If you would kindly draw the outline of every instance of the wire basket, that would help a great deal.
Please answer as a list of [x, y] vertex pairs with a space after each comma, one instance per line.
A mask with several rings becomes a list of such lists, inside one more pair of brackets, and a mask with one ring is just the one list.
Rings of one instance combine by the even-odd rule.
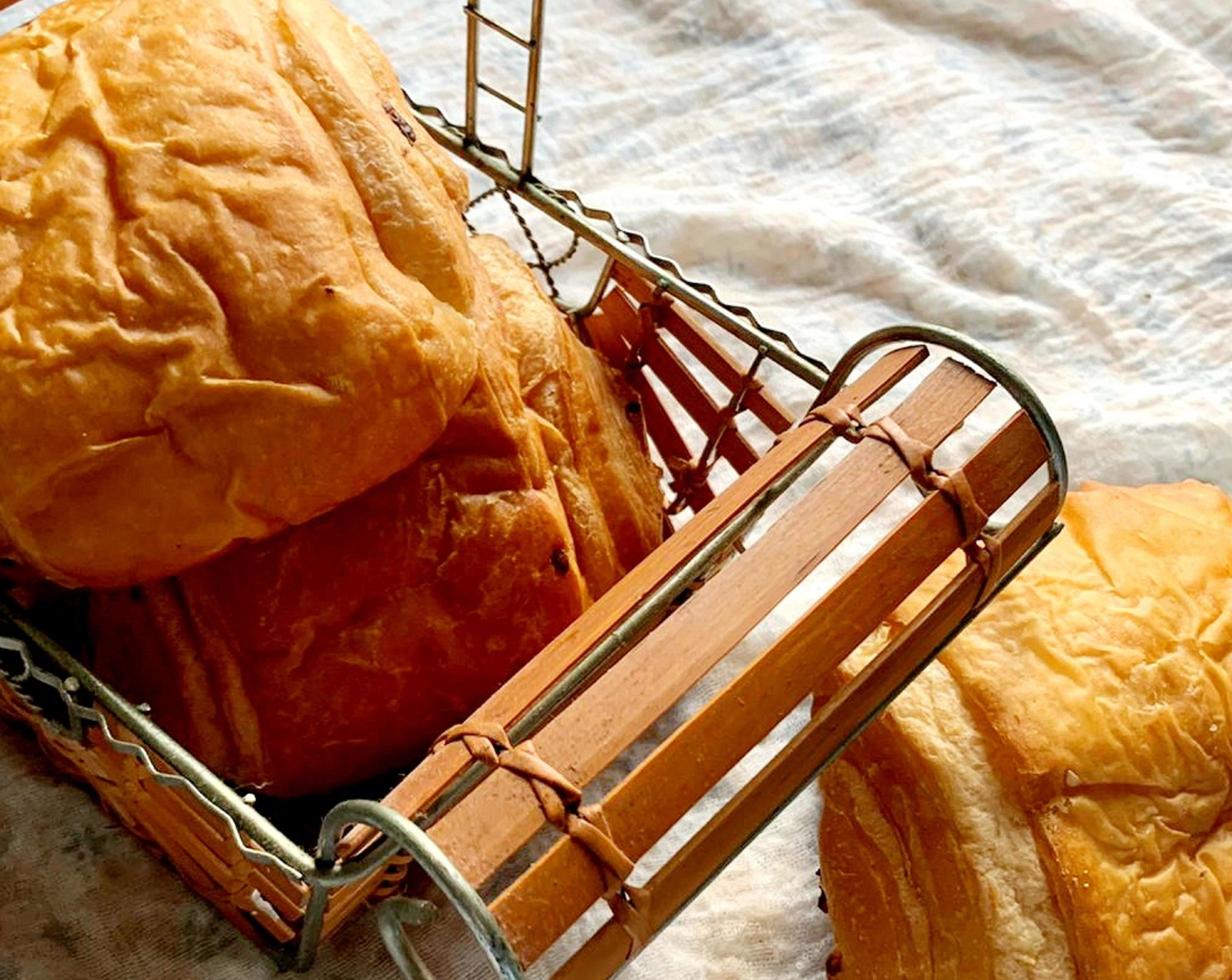
[[[533, 2], [525, 35], [487, 17], [469, 0], [466, 117], [461, 127], [408, 97], [408, 108], [435, 138], [492, 185], [478, 197], [508, 200], [550, 292], [562, 262], [589, 247], [603, 260], [589, 299], [566, 311], [579, 334], [622, 371], [640, 397], [628, 410], [639, 415], [665, 478], [665, 542], [520, 671], [380, 800], [343, 800], [322, 815], [313, 849], [266, 802], [235, 791], [161, 731], [146, 710], [107, 686], [8, 595], [0, 600], [12, 636], [0, 639], [0, 711], [28, 724], [55, 765], [87, 783], [114, 817], [164, 855], [188, 884], [238, 927], [290, 966], [308, 967], [320, 942], [374, 901], [385, 944], [408, 977], [428, 975], [404, 931], [432, 912], [410, 867], [420, 868], [458, 911], [501, 976], [518, 977], [598, 899], [607, 900], [612, 917], [584, 941], [559, 976], [607, 976], [636, 954], [942, 647], [1053, 535], [1067, 480], [1063, 450], [1048, 415], [1024, 382], [976, 345], [938, 327], [901, 327], [873, 333], [829, 368], [680, 270], [607, 213], [537, 179], [532, 172], [544, 4]], [[628, 880], [633, 866], [813, 689], [816, 677], [842, 660], [951, 553], [962, 548], [970, 560], [926, 610], [882, 650], [640, 888]], [[923, 493], [890, 534], [820, 593], [712, 698], [682, 722], [595, 804], [583, 804], [582, 793], [903, 485]], [[932, 454], [999, 386], [1012, 402], [1006, 422], [953, 467], [934, 466]], [[493, 31], [527, 50], [527, 88], [520, 99], [487, 85], [478, 75], [480, 37]], [[518, 163], [477, 136], [479, 92], [509, 104], [526, 118]], [[967, 363], [946, 359], [880, 421], [866, 424], [863, 413], [913, 381], [931, 346], [948, 347]], [[531, 225], [547, 220], [571, 241], [562, 257], [547, 259]], [[525, 859], [523, 847], [545, 825], [558, 832], [546, 850]], [[793, 414], [781, 391], [811, 391], [812, 409]], [[1027, 499], [1003, 524], [988, 517], [1019, 497]]]

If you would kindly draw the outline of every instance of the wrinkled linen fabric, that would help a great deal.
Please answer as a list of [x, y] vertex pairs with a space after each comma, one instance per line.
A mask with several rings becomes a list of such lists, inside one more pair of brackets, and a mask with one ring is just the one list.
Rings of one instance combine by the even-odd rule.
[[[1196, 477], [1232, 490], [1232, 28], [1223, 3], [933, 0], [619, 3], [580, 0], [548, 6], [537, 169], [546, 180], [576, 188], [649, 236], [653, 245], [831, 362], [860, 335], [891, 322], [943, 323], [983, 341], [1029, 376], [1061, 426], [1075, 478], [1128, 484]], [[271, 963], [96, 809], [88, 795], [55, 775], [27, 736], [6, 725], [0, 734], [0, 978], [169, 976], [217, 980], [273, 974]], [[631, 978], [819, 977], [830, 946], [828, 925], [816, 907], [815, 832], [821, 800], [811, 786], [635, 963]], [[417, 97], [460, 117], [464, 24], [456, 5], [352, 0], [341, 5], [374, 34]], [[327, 945], [310, 977], [394, 976], [368, 914]], [[449, 977], [488, 976], [460, 930], [447, 922], [424, 940], [432, 961]], [[483, 41], [484, 78], [517, 93], [519, 50], [492, 35]], [[485, 104], [483, 135], [515, 148], [516, 137]], [[0, 13], [0, 30], [16, 26], [44, 5], [25, 3]], [[512, 23], [524, 5], [508, 0], [484, 8]], [[701, 824], [694, 814], [672, 832], [675, 841]]]

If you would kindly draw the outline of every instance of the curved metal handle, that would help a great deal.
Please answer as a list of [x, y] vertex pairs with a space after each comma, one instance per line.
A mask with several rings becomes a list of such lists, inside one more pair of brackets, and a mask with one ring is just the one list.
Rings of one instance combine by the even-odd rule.
[[1063, 502], [1068, 486], [1068, 464], [1063, 444], [1054, 422], [1038, 396], [1022, 376], [1004, 364], [989, 350], [977, 342], [951, 329], [934, 325], [916, 325], [906, 324], [886, 327], [866, 335], [847, 350], [836, 364], [814, 404], [822, 404], [837, 394], [860, 361], [874, 350], [900, 342], [919, 342], [932, 344], [949, 349], [963, 356], [983, 370], [1009, 394], [1029, 416], [1043, 439], [1048, 453], [1049, 476], [1059, 487], [1059, 503]]
[[[502, 930], [480, 896], [423, 828], [402, 815], [372, 800], [348, 800], [333, 807], [323, 820], [318, 841], [318, 873], [309, 876], [312, 884], [296, 966], [304, 970], [311, 962], [320, 933], [330, 887], [356, 879], [400, 851], [406, 851], [440, 889], [463, 920], [501, 980], [523, 980], [522, 969]], [[430, 973], [406, 935], [404, 925], [423, 925], [436, 914], [431, 902], [396, 897], [383, 902], [377, 916], [382, 939], [402, 973], [411, 980], [432, 980]], [[383, 832], [387, 840], [370, 853], [343, 864], [336, 864], [337, 846], [344, 830], [352, 824], [365, 824]]]
[[406, 932], [406, 926], [420, 927], [428, 924], [436, 918], [437, 909], [434, 904], [426, 900], [395, 896], [385, 900], [377, 907], [377, 925], [382, 941], [405, 980], [435, 980], [433, 975], [408, 938]]

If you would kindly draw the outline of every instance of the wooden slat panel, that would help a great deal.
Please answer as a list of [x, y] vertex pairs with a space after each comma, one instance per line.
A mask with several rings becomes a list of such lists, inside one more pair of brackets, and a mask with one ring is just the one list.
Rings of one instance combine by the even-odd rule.
[[[616, 758], [796, 586], [908, 475], [905, 467], [889, 446], [867, 439], [850, 452], [737, 559], [720, 570], [710, 582], [552, 720], [533, 739], [540, 755], [575, 783], [584, 786]], [[524, 780], [498, 768], [429, 831], [463, 874], [474, 883], [484, 883], [543, 823], [535, 795]], [[892, 414], [907, 432], [933, 445], [941, 441], [985, 398], [993, 385], [956, 361], [946, 360]]]
[[189, 859], [215, 890], [230, 891], [238, 878], [236, 862], [228, 862], [221, 858], [190, 834], [184, 834], [175, 814], [165, 807], [165, 798], [147, 793], [140, 809], [140, 819], [151, 835], [156, 846], [166, 851], [175, 864], [179, 864]]
[[[635, 385], [638, 392], [648, 435], [665, 461], [689, 461], [693, 454], [659, 397], [644, 377], [639, 376]], [[687, 503], [696, 513], [716, 497], [708, 480], [697, 480], [686, 494]], [[669, 486], [675, 489], [675, 479], [669, 481]]]
[[[983, 583], [980, 571], [967, 565], [934, 599], [924, 611], [830, 700], [768, 765], [733, 797], [646, 885], [654, 897], [647, 903], [651, 930], [658, 930], [739, 849], [793, 792], [840, 747], [855, 725], [912, 675], [925, 655], [945, 639], [976, 601]], [[612, 975], [625, 962], [630, 940], [619, 925], [609, 920], [555, 976], [556, 980], [591, 980]], [[1007, 566], [1018, 560], [1049, 528], [1059, 514], [1057, 485], [1049, 484], [999, 536]]]
[[308, 895], [307, 888], [290, 880], [282, 873], [276, 869], [254, 865], [251, 875], [260, 893], [278, 912], [288, 922], [294, 923], [302, 919]]
[[[139, 797], [142, 802], [137, 812], [140, 820], [156, 810], [167, 818], [160, 824], [167, 832], [175, 831], [175, 843], [181, 852], [193, 854], [203, 850], [213, 855], [214, 861], [198, 860], [198, 865], [211, 867], [215, 889], [227, 892], [245, 892], [255, 887], [288, 922], [300, 919], [308, 889], [292, 881], [279, 871], [252, 863], [240, 851], [229, 833], [214, 814], [210, 813], [185, 789], [160, 784], [141, 762], [130, 756], [115, 752], [117, 763], [130, 771], [137, 786], [125, 793], [126, 798]], [[141, 741], [115, 717], [108, 714], [108, 722], [114, 737], [131, 742]], [[162, 772], [174, 771], [158, 757], [153, 758]], [[158, 846], [168, 846], [168, 840], [160, 837]], [[245, 893], [243, 906], [252, 904]], [[99, 745], [106, 745], [99, 732]]]
[[[694, 356], [730, 390], [737, 392], [744, 383], [745, 372], [738, 363], [725, 349], [718, 346], [696, 325], [673, 308], [664, 316], [664, 327], [675, 336], [690, 353]], [[783, 432], [792, 425], [793, 415], [769, 391], [761, 381], [754, 379], [745, 398], [745, 404], [754, 415], [775, 434]]]
[[[637, 392], [641, 402], [647, 433], [665, 461], [690, 461], [701, 447], [691, 448], [641, 368], [625, 371], [626, 377]], [[641, 319], [630, 301], [621, 293], [614, 291], [608, 298], [607, 316], [604, 322], [622, 338], [636, 337], [640, 329]], [[699, 480], [685, 497], [690, 507], [696, 512], [714, 499], [714, 492], [707, 480]], [[705, 418], [707, 405], [695, 403], [689, 414], [696, 418], [695, 412], [700, 412]], [[643, 357], [651, 345], [637, 340], [638, 356]], [[709, 403], [710, 417], [717, 423], [717, 409]], [[672, 391], [672, 385], [660, 375], [660, 380]], [[687, 390], [688, 384], [677, 378], [677, 383]], [[700, 399], [706, 399], [705, 393], [700, 391]]]
[[[627, 337], [622, 327], [628, 328], [627, 321], [622, 322], [611, 315], [605, 306], [601, 304], [585, 321], [584, 325], [587, 333], [595, 348], [614, 366], [620, 368], [627, 367], [633, 359], [633, 349], [641, 344], [641, 330], [640, 323], [636, 324], [637, 332], [634, 340]], [[603, 303], [610, 307], [616, 306], [624, 294], [614, 289], [604, 299]]]
[[[54, 763], [90, 785], [106, 809], [150, 847], [160, 852], [183, 879], [249, 936], [258, 937], [257, 925], [277, 942], [287, 942], [295, 935], [288, 922], [298, 920], [306, 891], [275, 870], [249, 863], [213, 814], [181, 788], [159, 784], [141, 761], [112, 748], [97, 725], [86, 729], [87, 746], [54, 733], [31, 714], [28, 719], [34, 725], [42, 746]], [[113, 737], [128, 742], [141, 741], [109, 713], [106, 718]], [[250, 895], [255, 888], [282, 918], [272, 918], [257, 908]], [[153, 757], [161, 772], [171, 771], [163, 760]]]
[[[815, 419], [788, 431], [772, 449], [713, 501], [623, 578], [504, 685], [470, 717], [475, 721], [493, 721], [508, 727], [576, 664], [585, 653], [614, 629], [631, 608], [665, 582], [708, 541], [789, 469], [833, 440], [833, 431]], [[459, 745], [450, 745], [427, 757], [381, 802], [410, 817], [428, 805], [470, 762], [469, 754]], [[838, 399], [868, 408], [918, 366], [927, 356], [926, 347], [902, 347], [883, 356], [841, 393]], [[368, 846], [380, 835], [369, 827], [356, 827], [344, 838], [339, 851], [344, 857]]]
[[[223, 862], [228, 865], [247, 863], [240, 855], [234, 842], [218, 823], [218, 819], [211, 814], [207, 817], [199, 802], [184, 790], [161, 785], [143, 768], [137, 773], [142, 785], [140, 791], [146, 795], [158, 799], [160, 808], [167, 810], [183, 833], [192, 837], [208, 848]], [[125, 730], [122, 736], [125, 740], [136, 740], [133, 736]]]
[[[683, 363], [663, 342], [662, 338], [656, 335], [648, 339], [643, 346], [643, 355], [646, 365], [662, 382], [677, 401], [709, 438], [724, 424], [720, 408]], [[733, 423], [719, 445], [719, 453], [729, 460], [737, 472], [744, 472], [759, 456]]]
[[275, 942], [284, 944], [289, 943], [296, 939], [298, 934], [296, 929], [278, 917], [271, 917], [267, 911], [253, 904], [251, 911], [252, 920], [268, 932]]
[[[674, 302], [665, 305], [661, 325], [670, 332], [722, 383], [731, 391], [736, 391], [743, 383], [745, 370], [727, 350], [719, 345], [699, 326], [682, 313]], [[751, 411], [774, 433], [778, 434], [790, 428], [793, 416], [764, 386], [758, 384], [747, 394], [746, 403]], [[624, 267], [615, 266], [613, 278], [640, 302], [650, 302], [653, 297], [653, 287]]]
[[191, 889], [211, 902], [221, 914], [241, 928], [251, 938], [256, 939], [259, 935], [254, 923], [239, 909], [208, 870], [201, 867], [191, 853], [180, 847], [174, 836], [174, 827], [165, 824], [165, 816], [161, 814], [152, 818], [144, 825], [151, 836], [151, 845], [172, 867], [179, 876]]
[[252, 923], [262, 928], [278, 942], [285, 943], [295, 938], [296, 932], [291, 926], [276, 914], [271, 914], [269, 910], [260, 906], [253, 898], [253, 893], [261, 894], [254, 886], [254, 882], [247, 878], [224, 886], [227, 890], [219, 895], [223, 902], [248, 915]]
[[[813, 689], [817, 677], [836, 666], [960, 544], [963, 537], [952, 505], [935, 492], [821, 599], [709, 703], [668, 738], [602, 801], [614, 839], [633, 860], [638, 859]], [[602, 894], [603, 883], [588, 852], [568, 838], [563, 838], [497, 900], [492, 909], [521, 956], [532, 962]], [[1046, 461], [1046, 450], [1029, 417], [1020, 412], [963, 467], [981, 506], [991, 514]]]
[[[140, 775], [147, 798], [155, 799], [171, 818], [179, 836], [190, 838], [212, 851], [221, 863], [231, 869], [231, 875], [217, 880], [217, 885], [230, 891], [256, 889], [287, 922], [294, 922], [302, 918], [307, 892], [305, 886], [291, 881], [277, 869], [264, 867], [250, 862], [239, 850], [231, 836], [214, 815], [203, 810], [201, 804], [184, 790], [159, 784], [142, 767]], [[136, 737], [118, 722], [113, 720], [112, 727], [126, 740], [135, 741]], [[251, 904], [245, 893], [245, 905]]]
[[[644, 339], [641, 345], [641, 355], [646, 367], [651, 370], [708, 437], [723, 424], [720, 407], [688, 368], [666, 344], [661, 336], [653, 334]], [[758, 458], [757, 453], [733, 424], [719, 444], [718, 450], [738, 472], [743, 472]], [[636, 310], [623, 294], [614, 294], [606, 309], [609, 317], [618, 322], [632, 318], [639, 318]]]
[[231, 868], [231, 876], [218, 881], [220, 886], [233, 890], [237, 882], [242, 881], [246, 889], [255, 888], [286, 921], [293, 922], [302, 918], [308, 890], [303, 885], [294, 883], [278, 870], [255, 864], [242, 855], [228, 832], [218, 824], [216, 818], [202, 810], [200, 804], [185, 791], [160, 785], [148, 777], [145, 781], [149, 795], [157, 798], [173, 819], [181, 837], [191, 837], [214, 853], [223, 864]]
[[161, 847], [174, 848], [190, 855], [195, 861], [212, 879], [217, 887], [230, 892], [238, 884], [247, 880], [248, 863], [236, 850], [228, 857], [214, 852], [192, 833], [187, 833], [179, 820], [180, 813], [168, 804], [168, 799], [165, 794], [148, 794], [141, 808], [141, 818], [148, 824], [163, 828], [157, 842]]

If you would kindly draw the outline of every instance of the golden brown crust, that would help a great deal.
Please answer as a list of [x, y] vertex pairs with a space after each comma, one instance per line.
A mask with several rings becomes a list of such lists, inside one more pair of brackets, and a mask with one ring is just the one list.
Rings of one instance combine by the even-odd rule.
[[[887, 815], [864, 774], [868, 759], [854, 762], [844, 758], [834, 763], [825, 776], [825, 805], [820, 826], [825, 888], [845, 976], [875, 980], [894, 980], [917, 973], [919, 964], [929, 962], [931, 933], [927, 911], [912, 881], [908, 878], [909, 858], [904, 849], [904, 841]], [[969, 909], [966, 903], [956, 911]]]
[[[870, 727], [823, 779], [825, 798], [820, 838], [824, 878], [846, 978], [887, 980], [911, 975], [950, 980], [1005, 978], [1041, 980], [1073, 977], [1065, 936], [1024, 815], [996, 778], [987, 747], [944, 666], [934, 663], [910, 686], [878, 723]], [[894, 623], [861, 653], [865, 656], [898, 627]]]
[[[145, 588], [97, 593], [92, 610], [97, 669], [132, 699], [150, 702], [155, 718], [218, 772], [275, 794], [290, 795], [323, 790], [412, 762], [435, 736], [465, 715], [578, 614], [609, 583], [584, 575], [574, 537], [542, 439], [543, 423], [522, 401], [514, 340], [518, 334], [480, 269], [475, 267], [477, 316], [483, 343], [479, 379], [442, 436], [419, 462], [372, 490], [315, 520]], [[596, 534], [613, 536], [603, 521], [604, 510], [645, 506], [644, 522], [658, 519], [660, 500], [610, 502], [597, 499]], [[575, 356], [579, 342], [566, 332], [558, 338], [560, 357]], [[568, 408], [574, 415], [597, 411], [589, 404]], [[612, 459], [623, 472], [637, 461]], [[642, 453], [630, 434], [631, 452]]]
[[[148, 700], [164, 723], [208, 763], [235, 780], [286, 795], [321, 790], [406, 763], [577, 615], [589, 599], [534, 421], [521, 403], [514, 364], [498, 342], [485, 345], [477, 382], [439, 441], [413, 466], [316, 520], [144, 588], [98, 594], [93, 608], [98, 668], [132, 698]], [[503, 328], [496, 312], [485, 321], [484, 335], [498, 335]]]
[[476, 368], [471, 260], [457, 206], [460, 180], [425, 138], [410, 145], [385, 107], [400, 97], [389, 68], [345, 31], [317, 32], [339, 16], [318, 1], [136, 0], [107, 4], [73, 1], [0, 40], [0, 162], [0, 438], [7, 456], [0, 477], [0, 528], [23, 559], [63, 584], [110, 585], [178, 571], [245, 538], [259, 539], [354, 496], [409, 464], [435, 440], [472, 385]]
[[605, 591], [662, 539], [662, 491], [659, 472], [651, 463], [626, 412], [635, 395], [595, 351], [577, 342], [560, 312], [547, 299], [526, 264], [500, 239], [481, 235], [472, 246], [491, 279], [506, 316], [509, 340], [517, 351], [522, 397], [538, 418], [543, 439], [577, 547], [583, 572], [596, 594]]
[[[1068, 529], [947, 651], [893, 707], [849, 760], [874, 794], [930, 794], [956, 829], [980, 813], [1026, 824], [1031, 835], [1011, 843], [986, 826], [950, 856], [957, 865], [976, 867], [975, 852], [999, 843], [995, 870], [1017, 866], [1017, 880], [1044, 880], [1054, 909], [1023, 903], [1024, 921], [1057, 920], [1071, 965], [1056, 963], [1027, 977], [1224, 978], [1232, 968], [1227, 936], [1232, 930], [1232, 838], [1228, 820], [1232, 762], [1227, 712], [1232, 700], [1232, 503], [1222, 490], [1192, 482], [1132, 490], [1092, 485], [1070, 496], [1063, 517]], [[858, 970], [880, 955], [861, 942], [850, 917], [882, 914], [877, 894], [852, 877], [830, 894], [837, 935], [853, 977], [889, 975]], [[853, 838], [841, 776], [827, 778], [837, 789], [822, 839], [822, 864], [842, 867], [861, 843]], [[933, 928], [951, 914], [927, 889], [915, 889], [916, 905], [895, 900], [895, 909], [913, 908]], [[924, 864], [948, 867], [935, 853], [899, 855], [888, 863], [904, 876], [917, 876]], [[917, 809], [880, 805], [877, 814], [901, 832], [919, 822]], [[1007, 928], [989, 920], [980, 941], [990, 951], [1003, 948]], [[882, 781], [877, 766], [889, 753], [908, 760], [905, 769]], [[985, 976], [1013, 976], [1014, 960], [998, 953]], [[930, 939], [926, 952], [944, 966], [954, 962]], [[900, 620], [926, 598], [926, 588], [895, 617]], [[936, 712], [943, 696], [957, 698], [942, 720]], [[948, 788], [965, 780], [981, 799]], [[976, 783], [959, 770], [980, 770]], [[922, 725], [924, 708], [936, 714]]]

